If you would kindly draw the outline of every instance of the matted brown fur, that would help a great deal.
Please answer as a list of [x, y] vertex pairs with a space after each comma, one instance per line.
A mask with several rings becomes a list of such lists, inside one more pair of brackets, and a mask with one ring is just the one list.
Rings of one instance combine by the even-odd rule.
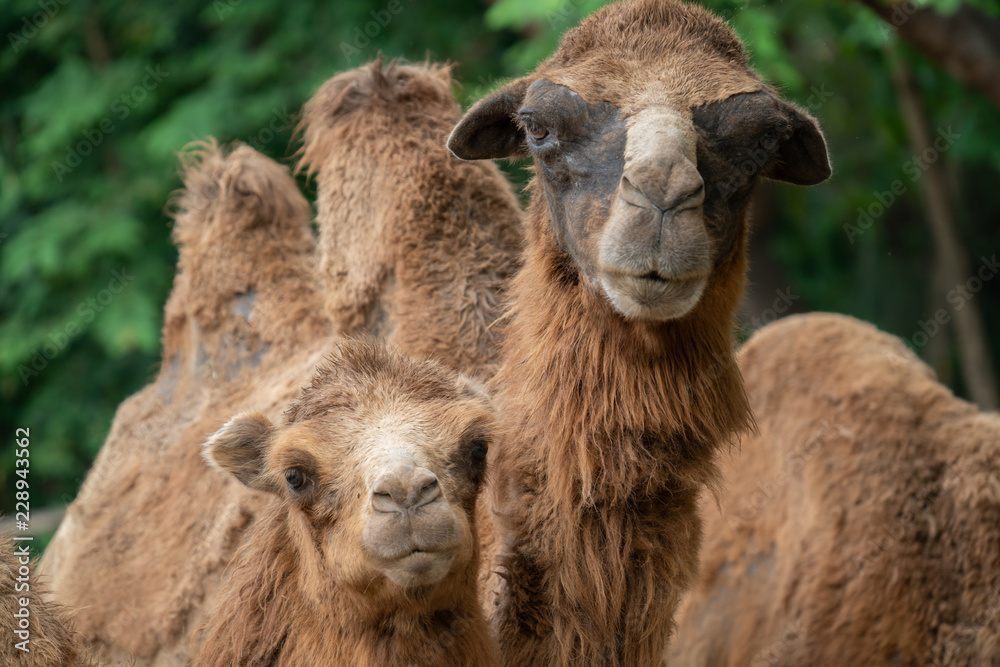
[[672, 662], [690, 666], [839, 665], [1000, 665], [1000, 417], [955, 397], [900, 339], [842, 315], [812, 314], [786, 318], [757, 332], [738, 355], [760, 431], [723, 465], [728, 484], [719, 506], [705, 502], [706, 538], [699, 581], [684, 603]]
[[515, 270], [522, 241], [520, 209], [507, 181], [495, 164], [460, 162], [445, 147], [449, 132], [460, 116], [460, 109], [451, 92], [450, 66], [383, 64], [381, 58], [370, 65], [332, 77], [306, 105], [299, 129], [304, 138], [300, 167], [317, 178], [322, 282], [330, 313], [340, 329], [349, 333], [370, 332], [410, 355], [439, 359], [455, 369], [487, 376], [496, 370], [498, 342], [491, 326], [501, 312], [500, 290]]
[[[481, 488], [483, 459], [473, 466], [467, 465], [464, 434], [472, 427], [479, 438], [489, 439], [494, 416], [485, 395], [436, 362], [412, 360], [371, 341], [349, 340], [336, 346], [301, 396], [287, 409], [282, 425], [270, 426], [255, 460], [264, 460], [263, 470], [249, 478], [255, 486], [271, 488], [267, 507], [247, 534], [246, 542], [229, 570], [196, 662], [200, 665], [222, 667], [238, 664], [269, 665], [330, 665], [358, 667], [456, 666], [487, 667], [497, 664], [497, 652], [477, 596], [479, 549], [475, 538], [476, 500]], [[466, 518], [460, 553], [446, 575], [434, 584], [402, 589], [370, 566], [357, 540], [365, 528], [360, 513], [371, 496], [365, 477], [371, 473], [374, 440], [393, 423], [404, 424], [411, 438], [394, 445], [416, 448], [422, 464], [435, 473], [449, 505]], [[310, 491], [301, 499], [285, 488], [285, 466], [308, 455]], [[223, 444], [221, 458], [210, 440], [205, 455], [223, 465], [241, 445]]]
[[[63, 606], [45, 599], [45, 580], [35, 572], [35, 564], [19, 553], [22, 546], [31, 545], [26, 541], [14, 542], [10, 535], [0, 535], [0, 638], [0, 663], [6, 667], [96, 667], [96, 662], [89, 653], [82, 638], [73, 631], [73, 614]], [[27, 638], [16, 635], [15, 631], [23, 630], [15, 613], [22, 614], [25, 609], [28, 614]], [[26, 640], [26, 652], [14, 645]], [[29, 570], [25, 577], [19, 572], [23, 566]], [[22, 607], [21, 600], [27, 600], [27, 605]]]
[[316, 288], [315, 245], [309, 226], [309, 207], [287, 170], [246, 146], [227, 155], [209, 142], [186, 159], [185, 190], [177, 197], [174, 236], [180, 246], [179, 271], [165, 312], [163, 365], [155, 382], [120, 405], [105, 445], [40, 564], [50, 578], [53, 598], [79, 611], [76, 627], [108, 660], [132, 656], [147, 664], [183, 663], [205, 602], [213, 596], [222, 572], [259, 504], [259, 497], [206, 467], [198, 446], [239, 406], [253, 405], [267, 414], [296, 396], [303, 373], [308, 374], [323, 354], [315, 349], [329, 339], [331, 327]]

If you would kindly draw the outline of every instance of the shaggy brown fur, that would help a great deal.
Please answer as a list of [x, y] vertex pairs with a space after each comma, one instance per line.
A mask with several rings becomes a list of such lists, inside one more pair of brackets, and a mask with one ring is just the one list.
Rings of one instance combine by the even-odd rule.
[[[365, 667], [444, 666], [490, 667], [498, 657], [477, 597], [479, 554], [475, 533], [475, 505], [483, 478], [488, 441], [492, 434], [492, 408], [482, 391], [434, 361], [416, 362], [366, 341], [349, 341], [338, 346], [301, 397], [287, 410], [285, 423], [278, 428], [260, 415], [243, 415], [232, 420], [206, 444], [206, 458], [250, 486], [271, 493], [268, 507], [254, 524], [224, 586], [197, 661], [198, 665], [336, 665]], [[393, 505], [378, 483], [395, 475], [393, 465], [409, 461], [424, 467], [416, 484], [435, 493], [427, 504]], [[428, 576], [428, 558], [443, 560], [438, 574]], [[387, 563], [375, 554], [395, 552]], [[399, 533], [400, 521], [411, 522]]]
[[[14, 542], [9, 535], [0, 535], [0, 663], [6, 667], [91, 667], [96, 664], [85, 648], [83, 639], [72, 630], [73, 616], [60, 605], [47, 600], [44, 595], [44, 580], [35, 573], [35, 563], [21, 552], [22, 546], [31, 543], [24, 541]], [[27, 609], [27, 629], [21, 626], [22, 618], [14, 615], [22, 615]], [[22, 650], [14, 645], [27, 640]], [[20, 605], [24, 599], [28, 605]], [[23, 636], [17, 632], [27, 632]]]
[[451, 93], [452, 83], [449, 66], [391, 64], [383, 68], [381, 61], [332, 77], [306, 105], [300, 129], [304, 138], [301, 166], [317, 178], [322, 273], [329, 312], [339, 327], [347, 333], [371, 332], [410, 355], [439, 359], [455, 369], [489, 375], [495, 370], [498, 344], [491, 326], [500, 313], [499, 290], [514, 271], [521, 244], [520, 210], [508, 183], [495, 164], [459, 162], [445, 147], [447, 136], [461, 112]]
[[179, 272], [165, 313], [163, 365], [155, 382], [122, 404], [100, 455], [41, 563], [51, 578], [54, 598], [80, 612], [76, 628], [111, 660], [134, 654], [142, 663], [167, 664], [182, 662], [204, 601], [213, 595], [220, 577], [260, 499], [205, 467], [198, 446], [237, 406], [252, 405], [271, 414], [295, 396], [302, 379], [322, 356], [316, 349], [330, 331], [313, 272], [315, 249], [309, 226], [309, 208], [287, 170], [245, 146], [226, 156], [210, 143], [190, 157], [184, 175], [186, 188], [178, 197], [174, 236], [180, 246]]
[[531, 154], [535, 162], [525, 265], [513, 284], [502, 368], [494, 379], [502, 430], [494, 461], [493, 503], [504, 542], [494, 621], [506, 665], [659, 665], [667, 645], [677, 605], [696, 575], [701, 531], [697, 502], [700, 492], [717, 482], [716, 454], [751, 424], [749, 406], [732, 355], [733, 313], [742, 295], [745, 270], [746, 206], [757, 175], [813, 184], [830, 175], [825, 146], [814, 120], [768, 91], [749, 68], [741, 44], [726, 25], [700, 8], [672, 2], [632, 1], [607, 6], [566, 35], [558, 51], [529, 75], [478, 103], [454, 130], [448, 144], [457, 155], [471, 159]]
[[757, 332], [738, 356], [760, 430], [723, 466], [729, 485], [718, 507], [706, 502], [706, 538], [700, 580], [684, 604], [673, 654], [676, 664], [716, 666], [813, 665], [1000, 665], [1000, 417], [955, 397], [900, 340], [862, 322], [841, 315], [813, 314], [786, 318]]

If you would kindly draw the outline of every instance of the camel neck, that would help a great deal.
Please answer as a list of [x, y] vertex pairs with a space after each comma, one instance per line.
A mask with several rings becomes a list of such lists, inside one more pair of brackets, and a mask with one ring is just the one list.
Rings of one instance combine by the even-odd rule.
[[517, 450], [532, 450], [548, 460], [544, 467], [550, 475], [572, 471], [576, 496], [622, 502], [653, 482], [687, 478], [696, 485], [715, 479], [714, 451], [751, 424], [751, 413], [733, 353], [731, 309], [725, 311], [725, 285], [708, 286], [702, 303], [686, 318], [662, 323], [630, 322], [615, 312], [607, 300], [581, 277], [553, 243], [533, 245], [512, 288], [512, 312], [507, 326], [503, 365], [495, 381], [506, 436]]

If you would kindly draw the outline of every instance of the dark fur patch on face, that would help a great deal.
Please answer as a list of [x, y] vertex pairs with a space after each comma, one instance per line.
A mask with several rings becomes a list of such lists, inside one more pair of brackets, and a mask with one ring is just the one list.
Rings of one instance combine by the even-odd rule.
[[452, 461], [463, 476], [475, 485], [479, 485], [485, 476], [487, 456], [492, 439], [490, 435], [479, 423], [469, 428], [462, 438], [460, 446], [453, 456]]
[[625, 123], [618, 109], [608, 103], [589, 104], [570, 88], [540, 79], [529, 87], [517, 115], [522, 127], [543, 129], [545, 135], [539, 139], [529, 133], [525, 140], [536, 165], [536, 173], [553, 219], [553, 230], [559, 247], [571, 256], [582, 271], [592, 278], [596, 273], [596, 235], [600, 232], [607, 217], [624, 168], [626, 133]]
[[[552, 216], [553, 231], [560, 248], [573, 260], [571, 275], [581, 271], [590, 278], [596, 275], [596, 239], [607, 219], [622, 176], [627, 135], [626, 124], [618, 109], [607, 103], [589, 104], [568, 87], [542, 79], [531, 84], [517, 113], [524, 141], [535, 162], [538, 182]], [[757, 177], [773, 175], [775, 162], [781, 159], [782, 151], [793, 140], [795, 116], [788, 105], [767, 91], [733, 96], [726, 100], [692, 110], [698, 138], [698, 169], [707, 186], [704, 206], [705, 224], [712, 241], [715, 261], [728, 257], [743, 232], [742, 213]]]

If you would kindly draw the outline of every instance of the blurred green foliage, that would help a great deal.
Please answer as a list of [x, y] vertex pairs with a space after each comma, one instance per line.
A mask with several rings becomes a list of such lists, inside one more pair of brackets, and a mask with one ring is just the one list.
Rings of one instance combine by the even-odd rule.
[[[175, 154], [188, 142], [208, 135], [244, 142], [287, 162], [296, 114], [309, 95], [334, 72], [370, 61], [378, 54], [457, 61], [458, 97], [467, 105], [508, 77], [522, 74], [551, 52], [562, 32], [601, 4], [603, 0], [501, 0], [497, 2], [390, 0], [288, 3], [269, 0], [155, 3], [120, 0], [13, 0], [0, 9], [0, 26], [5, 37], [0, 62], [5, 91], [0, 102], [0, 401], [0, 513], [13, 509], [14, 428], [32, 428], [32, 503], [35, 507], [70, 501], [106, 434], [118, 403], [156, 375], [163, 305], [171, 285], [176, 258], [164, 209], [171, 192], [179, 187]], [[912, 156], [889, 74], [889, 58], [899, 57], [914, 69], [933, 128], [951, 128], [960, 136], [944, 157], [958, 196], [953, 203], [971, 264], [1000, 251], [1000, 112], [904, 45], [860, 3], [709, 0], [708, 5], [729, 20], [751, 49], [754, 64], [766, 79], [819, 118], [827, 134], [836, 174], [829, 183], [810, 189], [773, 186], [772, 216], [763, 239], [770, 259], [809, 308], [851, 313], [908, 339], [937, 307], [931, 281], [933, 252], [917, 181], [911, 182], [903, 169]], [[906, 192], [853, 243], [843, 229], [898, 178], [906, 182]], [[994, 354], [1000, 356], [1000, 280], [995, 280], [975, 296], [985, 316]], [[934, 0], [927, 3], [946, 13], [957, 8], [958, 0]], [[988, 0], [972, 3], [997, 16], [997, 6]], [[961, 377], [943, 374], [961, 392]]]

